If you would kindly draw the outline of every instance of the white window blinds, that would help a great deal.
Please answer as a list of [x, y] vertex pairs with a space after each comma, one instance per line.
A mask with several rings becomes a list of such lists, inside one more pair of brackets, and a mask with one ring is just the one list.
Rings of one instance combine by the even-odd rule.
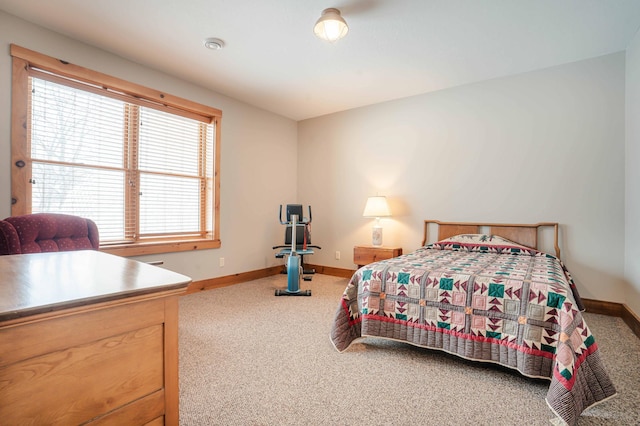
[[126, 101], [122, 95], [111, 97], [100, 94], [98, 89], [83, 90], [80, 84], [68, 85], [31, 76], [30, 127], [32, 174], [32, 212], [55, 212], [73, 214], [93, 219], [99, 227], [101, 243], [205, 236], [211, 232], [211, 190], [215, 130], [214, 125], [166, 111]]

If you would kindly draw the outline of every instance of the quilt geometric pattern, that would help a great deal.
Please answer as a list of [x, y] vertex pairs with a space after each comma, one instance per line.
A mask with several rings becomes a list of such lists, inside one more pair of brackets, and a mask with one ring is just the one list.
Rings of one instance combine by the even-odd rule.
[[547, 398], [548, 405], [565, 422], [573, 424], [581, 412], [589, 406], [615, 394], [615, 389], [601, 363], [596, 342], [581, 314], [583, 307], [572, 278], [564, 266], [555, 256], [518, 246], [485, 246], [448, 241], [421, 248], [410, 254], [364, 266], [355, 273], [344, 292], [332, 330], [332, 341], [339, 351], [345, 350], [353, 340], [365, 336], [385, 337], [424, 347], [442, 350], [469, 359], [486, 362], [496, 362], [519, 371], [525, 376], [550, 379], [552, 383]]

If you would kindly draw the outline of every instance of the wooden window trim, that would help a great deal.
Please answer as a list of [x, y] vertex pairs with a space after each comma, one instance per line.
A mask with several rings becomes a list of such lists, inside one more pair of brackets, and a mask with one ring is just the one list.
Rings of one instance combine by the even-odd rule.
[[29, 94], [28, 79], [32, 68], [93, 85], [92, 92], [108, 91], [110, 96], [120, 94], [132, 97], [140, 102], [134, 103], [215, 124], [215, 135], [212, 195], [211, 199], [207, 198], [207, 210], [212, 210], [213, 215], [212, 232], [210, 236], [176, 240], [148, 241], [123, 244], [109, 244], [101, 245], [101, 251], [124, 256], [132, 256], [215, 248], [220, 248], [220, 179], [221, 125], [222, 111], [214, 108], [165, 93], [92, 70], [15, 45], [10, 44], [10, 53], [13, 59], [12, 66], [11, 173], [12, 185], [12, 216], [27, 214], [31, 213], [31, 186], [28, 182], [32, 164], [28, 164], [30, 150], [28, 132], [28, 98]]

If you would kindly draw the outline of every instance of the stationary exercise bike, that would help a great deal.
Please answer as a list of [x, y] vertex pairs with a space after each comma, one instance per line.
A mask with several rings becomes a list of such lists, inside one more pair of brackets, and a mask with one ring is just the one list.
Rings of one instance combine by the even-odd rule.
[[287, 290], [275, 289], [275, 296], [311, 296], [311, 290], [300, 290], [299, 286], [300, 278], [306, 281], [310, 281], [315, 271], [314, 269], [304, 270], [304, 255], [314, 254], [313, 248], [322, 249], [319, 246], [310, 244], [310, 224], [312, 220], [311, 207], [308, 206], [309, 218], [303, 218], [303, 206], [300, 204], [288, 204], [286, 207], [286, 220], [282, 221], [282, 204], [280, 207], [279, 220], [281, 224], [286, 226], [285, 231], [285, 245], [273, 246], [273, 249], [282, 249], [274, 256], [277, 258], [283, 258], [287, 256], [286, 264], [287, 284]]

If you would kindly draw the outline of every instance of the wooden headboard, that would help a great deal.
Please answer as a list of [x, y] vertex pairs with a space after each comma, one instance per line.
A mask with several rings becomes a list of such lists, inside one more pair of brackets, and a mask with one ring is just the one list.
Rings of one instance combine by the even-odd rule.
[[[425, 220], [424, 225], [423, 246], [428, 242], [428, 224], [433, 223], [438, 225], [438, 240], [445, 239], [460, 234], [476, 234], [483, 233], [500, 236], [522, 245], [536, 249], [538, 249], [538, 230], [542, 227], [554, 227], [554, 245], [556, 257], [560, 258], [560, 248], [558, 244], [558, 223], [547, 222], [534, 224], [507, 224], [485, 223], [451, 222], [443, 222], [435, 220]], [[482, 231], [481, 228], [488, 228], [488, 231]]]

